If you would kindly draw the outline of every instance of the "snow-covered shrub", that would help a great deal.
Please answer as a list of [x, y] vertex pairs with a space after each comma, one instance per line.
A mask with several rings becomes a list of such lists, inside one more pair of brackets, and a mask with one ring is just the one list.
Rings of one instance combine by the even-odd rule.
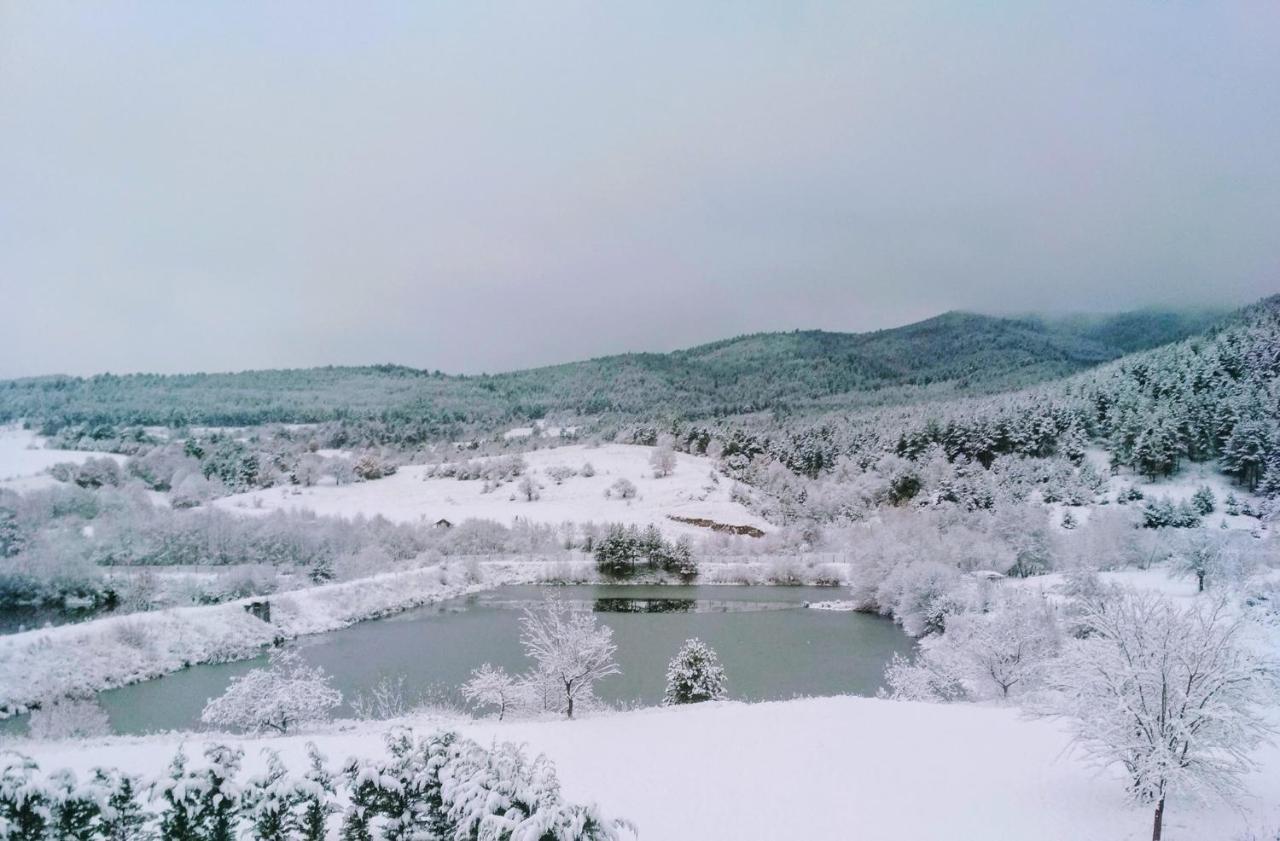
[[44, 740], [99, 737], [110, 734], [111, 728], [106, 710], [92, 697], [78, 698], [58, 698], [45, 703], [31, 713], [29, 721], [29, 731], [32, 738]]
[[897, 567], [889, 573], [877, 589], [875, 599], [882, 613], [892, 616], [910, 636], [918, 636], [944, 630], [947, 615], [963, 609], [958, 596], [961, 580], [960, 573], [953, 567], [934, 561], [921, 561]]
[[330, 678], [320, 666], [308, 667], [296, 652], [290, 649], [282, 649], [272, 653], [268, 667], [256, 669], [233, 679], [225, 693], [207, 704], [200, 718], [204, 723], [253, 731], [273, 730], [283, 734], [296, 725], [326, 720], [342, 701], [342, 694], [330, 686]]
[[685, 704], [724, 699], [726, 695], [726, 676], [713, 649], [695, 637], [686, 641], [667, 667], [666, 688], [663, 703], [667, 705]]
[[637, 494], [637, 488], [631, 481], [625, 478], [618, 478], [605, 492], [606, 498], [616, 498], [624, 500], [634, 499]]
[[563, 465], [553, 465], [546, 468], [544, 472], [556, 485], [560, 485], [566, 480], [578, 474], [578, 471], [570, 467]]
[[914, 663], [909, 664], [902, 658], [895, 658], [886, 671], [886, 681], [895, 696], [914, 700], [1009, 699], [1040, 688], [1046, 670], [1060, 648], [1061, 632], [1049, 607], [1039, 598], [1015, 595], [1000, 600], [986, 612], [972, 611], [958, 612], [948, 617], [944, 632], [923, 642]]
[[898, 700], [938, 702], [961, 700], [966, 697], [965, 690], [958, 677], [935, 661], [921, 657], [911, 660], [896, 652], [886, 667], [884, 677], [889, 691], [881, 693]]
[[353, 464], [352, 469], [356, 477], [361, 480], [370, 481], [393, 475], [397, 469], [395, 465], [374, 454], [370, 453], [358, 457]]
[[410, 712], [410, 705], [405, 688], [405, 676], [402, 674], [395, 677], [384, 675], [371, 687], [367, 695], [362, 691], [357, 693], [350, 703], [351, 708], [356, 718], [368, 720], [384, 720], [402, 717]]

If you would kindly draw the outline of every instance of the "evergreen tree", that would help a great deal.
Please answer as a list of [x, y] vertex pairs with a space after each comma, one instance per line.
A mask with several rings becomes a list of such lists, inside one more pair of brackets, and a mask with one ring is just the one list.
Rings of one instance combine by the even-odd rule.
[[51, 797], [45, 786], [36, 779], [37, 764], [29, 758], [12, 752], [0, 753], [0, 762], [4, 763], [0, 770], [0, 830], [7, 841], [43, 841], [50, 823], [51, 813]]
[[666, 691], [663, 703], [667, 705], [683, 704], [722, 699], [726, 696], [726, 680], [724, 671], [714, 651], [696, 638], [688, 639], [668, 666]]
[[100, 819], [100, 830], [102, 841], [138, 841], [150, 837], [148, 816], [140, 804], [138, 795], [139, 789], [136, 779], [113, 769], [97, 768], [94, 772], [94, 781], [98, 788], [106, 793], [106, 804]]
[[326, 767], [325, 758], [319, 751], [314, 743], [307, 743], [309, 768], [304, 777], [297, 785], [295, 796], [297, 811], [295, 820], [298, 837], [302, 841], [326, 841], [328, 817], [338, 810], [335, 804], [336, 792], [333, 776]]
[[381, 776], [379, 767], [372, 761], [352, 758], [343, 768], [343, 774], [347, 785], [349, 805], [344, 816], [340, 835], [341, 841], [373, 841], [372, 827], [377, 815], [381, 795], [380, 788]]
[[1216, 504], [1216, 499], [1210, 487], [1206, 485], [1197, 489], [1192, 497], [1192, 504], [1199, 513], [1203, 515], [1208, 515], [1214, 512]]
[[1223, 471], [1234, 477], [1249, 490], [1253, 490], [1262, 478], [1270, 454], [1274, 447], [1273, 424], [1260, 419], [1248, 419], [1236, 424], [1224, 444], [1220, 460]]
[[209, 764], [199, 778], [198, 824], [201, 828], [203, 841], [235, 841], [236, 831], [239, 822], [240, 790], [234, 779], [239, 771], [243, 753], [240, 749], [214, 743], [205, 749], [205, 756]]
[[161, 841], [204, 841], [200, 831], [199, 812], [200, 806], [197, 786], [193, 785], [193, 776], [188, 772], [185, 752], [180, 747], [170, 764], [166, 777], [156, 783], [156, 790], [163, 802], [159, 824]]
[[288, 779], [288, 773], [275, 751], [264, 748], [263, 753], [267, 759], [267, 769], [265, 773], [250, 779], [242, 795], [241, 807], [255, 841], [287, 841], [294, 837], [294, 807], [297, 800], [297, 792]]
[[51, 837], [59, 841], [94, 841], [100, 837], [99, 831], [100, 799], [92, 785], [82, 788], [72, 770], [62, 769], [49, 776], [49, 791], [52, 808]]

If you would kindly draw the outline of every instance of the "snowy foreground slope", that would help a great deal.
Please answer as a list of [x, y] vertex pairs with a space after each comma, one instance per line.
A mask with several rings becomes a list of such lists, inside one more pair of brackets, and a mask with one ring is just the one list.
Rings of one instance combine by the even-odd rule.
[[[239, 514], [305, 508], [318, 514], [350, 517], [379, 515], [396, 522], [434, 522], [442, 517], [456, 523], [470, 518], [487, 519], [509, 525], [517, 517], [536, 524], [595, 523], [656, 524], [669, 534], [709, 535], [709, 530], [672, 522], [667, 515], [709, 519], [720, 523], [752, 526], [767, 531], [772, 527], [731, 498], [733, 482], [715, 474], [715, 463], [711, 459], [676, 453], [676, 466], [671, 475], [655, 479], [649, 461], [653, 447], [614, 444], [596, 447], [577, 445], [541, 449], [520, 454], [527, 464], [527, 472], [539, 485], [539, 499], [527, 501], [512, 481], [485, 492], [486, 483], [481, 479], [426, 478], [427, 466], [406, 466], [388, 478], [339, 486], [273, 488], [226, 496], [213, 504]], [[620, 478], [634, 483], [638, 492], [634, 499], [606, 498], [605, 493]], [[595, 475], [570, 477], [557, 484], [547, 471], [557, 467], [578, 469], [590, 462]]]
[[[596, 800], [608, 812], [635, 820], [642, 838], [657, 841], [766, 840], [949, 841], [1126, 841], [1150, 837], [1150, 810], [1126, 806], [1117, 772], [1092, 769], [1068, 752], [1067, 739], [1054, 723], [1022, 720], [1015, 710], [971, 705], [936, 705], [844, 697], [748, 705], [731, 702], [629, 712], [574, 721], [462, 722], [453, 726], [480, 742], [515, 741], [552, 757], [568, 800]], [[1262, 769], [1248, 778], [1249, 794], [1239, 810], [1218, 802], [1195, 808], [1181, 800], [1171, 803], [1164, 836], [1171, 841], [1234, 841], [1242, 832], [1280, 824], [1280, 751], [1272, 745], [1259, 753]], [[80, 771], [105, 763], [148, 774], [159, 773], [180, 743], [197, 756], [206, 737], [194, 733], [135, 739], [116, 738], [92, 743], [20, 743], [14, 746], [38, 759], [43, 768], [70, 767]], [[247, 770], [257, 772], [264, 763], [258, 748], [264, 744], [282, 752], [289, 766], [302, 767], [305, 742], [315, 740], [334, 765], [348, 756], [377, 755], [383, 724], [362, 724], [313, 734], [245, 743]], [[419, 731], [431, 730], [439, 721], [408, 721]]]

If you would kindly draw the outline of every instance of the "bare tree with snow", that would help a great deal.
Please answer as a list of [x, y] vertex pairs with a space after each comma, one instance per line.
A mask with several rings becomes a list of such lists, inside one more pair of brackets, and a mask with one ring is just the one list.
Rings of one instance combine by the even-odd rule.
[[621, 671], [614, 658], [616, 647], [612, 640], [613, 630], [605, 626], [598, 626], [593, 614], [572, 610], [557, 598], [549, 598], [541, 608], [527, 610], [521, 621], [522, 631], [521, 640], [528, 656], [537, 662], [539, 671], [554, 681], [563, 694], [567, 718], [572, 718], [576, 700], [589, 694], [597, 681]]
[[1070, 720], [1077, 745], [1102, 765], [1121, 764], [1129, 774], [1129, 793], [1136, 802], [1154, 804], [1153, 841], [1160, 841], [1167, 798], [1175, 794], [1194, 796], [1210, 793], [1228, 797], [1239, 790], [1241, 775], [1255, 767], [1249, 753], [1272, 733], [1262, 707], [1274, 699], [1275, 671], [1250, 643], [1248, 623], [1222, 600], [1180, 609], [1164, 597], [1130, 591], [1113, 591], [1083, 607], [1085, 637], [1068, 641], [1049, 681], [1050, 688], [1037, 711]]
[[520, 691], [517, 681], [502, 668], [486, 663], [473, 671], [471, 679], [460, 688], [463, 695], [469, 702], [480, 705], [497, 707], [499, 721], [503, 719], [507, 710], [518, 697]]
[[201, 720], [208, 724], [236, 727], [251, 731], [273, 730], [282, 734], [300, 723], [326, 720], [342, 701], [342, 694], [330, 686], [330, 678], [321, 667], [308, 667], [295, 651], [283, 649], [272, 654], [269, 667], [254, 670], [233, 679], [224, 695], [210, 701], [203, 710]]
[[676, 457], [674, 451], [668, 446], [659, 446], [651, 453], [649, 461], [655, 478], [665, 478], [675, 471], [676, 464]]

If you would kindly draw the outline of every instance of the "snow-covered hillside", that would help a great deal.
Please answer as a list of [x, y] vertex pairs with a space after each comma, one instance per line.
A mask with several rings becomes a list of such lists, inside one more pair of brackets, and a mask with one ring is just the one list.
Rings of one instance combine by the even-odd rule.
[[47, 449], [43, 438], [31, 431], [15, 425], [0, 426], [0, 486], [20, 491], [56, 484], [55, 480], [46, 473], [49, 467], [59, 463], [69, 462], [80, 464], [92, 457], [113, 458], [123, 464], [126, 459], [122, 456], [75, 450]]
[[[752, 526], [767, 531], [771, 525], [732, 499], [733, 482], [715, 474], [713, 460], [677, 452], [675, 470], [668, 476], [656, 479], [649, 460], [654, 448], [616, 444], [596, 447], [575, 445], [536, 450], [522, 454], [528, 475], [537, 483], [538, 500], [528, 501], [514, 480], [487, 489], [482, 479], [428, 478], [426, 465], [409, 466], [386, 478], [341, 486], [287, 487], [254, 491], [221, 498], [214, 504], [235, 512], [255, 513], [284, 509], [308, 509], [325, 516], [380, 515], [397, 522], [448, 520], [455, 523], [471, 518], [488, 519], [507, 524], [518, 518], [544, 524], [607, 522], [659, 526], [669, 534], [707, 535], [708, 529], [674, 522], [668, 516], [706, 519], [725, 524]], [[605, 494], [621, 478], [635, 484], [636, 494], [631, 500]], [[557, 483], [551, 475], [559, 466], [579, 472]], [[593, 475], [581, 475], [585, 464], [591, 464]]]
[[[809, 841], [990, 841], [995, 838], [1052, 841], [1136, 841], [1150, 836], [1150, 810], [1125, 804], [1119, 771], [1099, 771], [1070, 753], [1067, 736], [1052, 722], [1023, 720], [1014, 709], [970, 705], [938, 705], [839, 697], [750, 705], [728, 702], [643, 710], [571, 721], [466, 722], [408, 721], [423, 733], [445, 723], [484, 744], [512, 740], [553, 759], [567, 799], [598, 802], [610, 813], [635, 820], [641, 839], [676, 841], [805, 839]], [[1262, 766], [1247, 779], [1249, 790], [1239, 810], [1218, 801], [1196, 808], [1181, 800], [1169, 808], [1165, 830], [1166, 841], [1231, 841], [1246, 831], [1276, 825], [1280, 800], [1280, 751], [1273, 745], [1256, 755]], [[160, 772], [181, 743], [198, 757], [204, 736], [176, 735], [82, 743], [23, 743], [15, 746], [36, 758], [45, 770], [68, 766], [82, 773], [96, 765], [113, 765], [152, 776]], [[279, 750], [290, 767], [304, 767], [306, 741], [315, 741], [334, 767], [348, 757], [380, 755], [383, 724], [358, 724], [316, 733], [246, 743], [246, 776], [262, 769], [261, 745]]]

